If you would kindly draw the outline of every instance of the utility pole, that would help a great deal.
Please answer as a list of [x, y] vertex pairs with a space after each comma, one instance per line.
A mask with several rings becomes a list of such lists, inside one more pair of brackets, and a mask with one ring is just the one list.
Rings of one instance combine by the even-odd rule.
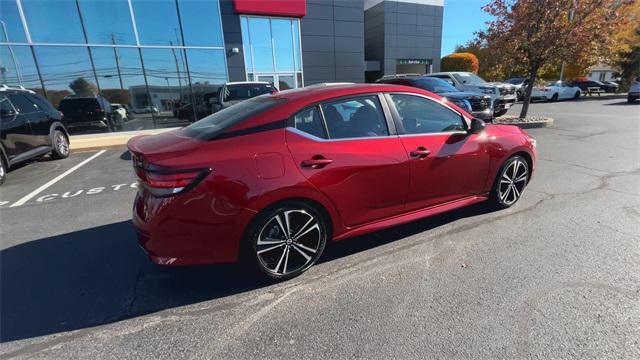
[[176, 68], [176, 70], [178, 78], [179, 87], [180, 97], [181, 102], [182, 100], [182, 88], [181, 77], [180, 73], [178, 60], [175, 52], [175, 48], [173, 47], [173, 43], [174, 42], [170, 41], [171, 49], [173, 55]]
[[[569, 21], [570, 23], [573, 22], [575, 9], [576, 5], [576, 0], [572, 0], [572, 7], [569, 13]], [[562, 62], [560, 72], [560, 79], [558, 80], [563, 81], [564, 79], [564, 71], [565, 65], [563, 60]]]
[[[124, 88], [122, 76], [120, 66], [119, 57], [117, 52], [117, 48], [114, 46], [113, 48], [116, 64], [117, 70], [120, 86], [121, 89], [124, 90]], [[115, 45], [115, 38], [114, 33], [111, 33], [111, 40], [112, 44]]]

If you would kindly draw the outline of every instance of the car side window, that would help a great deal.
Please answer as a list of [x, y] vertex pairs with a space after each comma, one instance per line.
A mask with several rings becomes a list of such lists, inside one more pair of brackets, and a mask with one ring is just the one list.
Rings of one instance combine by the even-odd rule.
[[17, 109], [19, 113], [25, 114], [37, 112], [38, 110], [37, 106], [32, 102], [22, 95], [14, 94], [8, 94], [7, 96], [10, 100], [15, 108]]
[[396, 108], [399, 115], [402, 126], [406, 134], [418, 134], [437, 133], [457, 131], [464, 131], [466, 130], [462, 116], [439, 103], [422, 97], [410, 95], [398, 94], [391, 94], [391, 99]]
[[327, 138], [326, 132], [323, 125], [321, 116], [317, 107], [313, 107], [302, 111], [294, 116], [294, 120], [295, 128], [299, 130], [314, 136], [325, 139]]
[[26, 94], [25, 96], [31, 101], [36, 104], [39, 109], [43, 111], [50, 112], [55, 112], [56, 110], [43, 98], [38, 95], [32, 94]]
[[446, 75], [442, 75], [440, 76], [436, 76], [436, 77], [441, 79], [449, 83], [450, 85], [455, 86], [455, 84], [452, 78]]
[[9, 101], [6, 97], [2, 96], [0, 98], [0, 116], [4, 117], [6, 116], [8, 117], [10, 113], [14, 111], [14, 109]]
[[333, 102], [327, 103], [321, 105], [329, 133], [329, 138], [334, 139], [367, 137], [384, 136], [388, 136], [389, 132], [383, 111], [377, 95], [359, 97], [346, 99]]

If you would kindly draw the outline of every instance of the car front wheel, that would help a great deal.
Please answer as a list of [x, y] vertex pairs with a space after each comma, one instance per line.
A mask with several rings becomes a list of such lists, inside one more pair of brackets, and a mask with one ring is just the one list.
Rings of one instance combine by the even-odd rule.
[[305, 271], [317, 262], [323, 252], [328, 236], [329, 231], [326, 220], [315, 208], [303, 202], [291, 201], [277, 207], [269, 209], [258, 215], [250, 229], [248, 240], [250, 244], [248, 258], [260, 272], [270, 278], [281, 280], [292, 278]]
[[55, 130], [52, 136], [53, 137], [52, 142], [53, 148], [51, 153], [53, 158], [58, 159], [62, 159], [68, 157], [69, 153], [69, 142], [67, 136], [63, 132], [59, 130]]
[[497, 175], [492, 192], [490, 200], [497, 208], [507, 208], [515, 204], [519, 199], [528, 183], [529, 177], [529, 168], [527, 162], [522, 156], [517, 155], [508, 159], [503, 165]]

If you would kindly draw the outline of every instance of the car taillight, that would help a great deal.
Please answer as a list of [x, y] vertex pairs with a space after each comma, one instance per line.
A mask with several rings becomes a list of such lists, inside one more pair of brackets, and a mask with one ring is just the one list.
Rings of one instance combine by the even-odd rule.
[[155, 196], [160, 197], [164, 197], [173, 196], [188, 191], [194, 187], [212, 171], [209, 168], [174, 170], [148, 171], [136, 166], [135, 170], [141, 184]]
[[93, 111], [99, 113], [105, 112], [102, 110], [104, 109], [99, 108], [97, 108]]

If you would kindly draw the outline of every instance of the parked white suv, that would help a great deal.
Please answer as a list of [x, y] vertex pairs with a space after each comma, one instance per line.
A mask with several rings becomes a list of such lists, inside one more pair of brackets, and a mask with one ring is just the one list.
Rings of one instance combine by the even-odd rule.
[[426, 76], [436, 77], [444, 80], [455, 86], [458, 90], [472, 92], [483, 93], [491, 96], [493, 102], [494, 112], [495, 116], [500, 116], [506, 113], [511, 106], [516, 103], [516, 88], [514, 85], [502, 83], [490, 83], [475, 74], [468, 72], [441, 72], [428, 74]]
[[637, 100], [640, 99], [640, 77], [637, 77], [630, 85], [629, 91], [628, 92], [627, 99], [628, 103], [633, 103]]

